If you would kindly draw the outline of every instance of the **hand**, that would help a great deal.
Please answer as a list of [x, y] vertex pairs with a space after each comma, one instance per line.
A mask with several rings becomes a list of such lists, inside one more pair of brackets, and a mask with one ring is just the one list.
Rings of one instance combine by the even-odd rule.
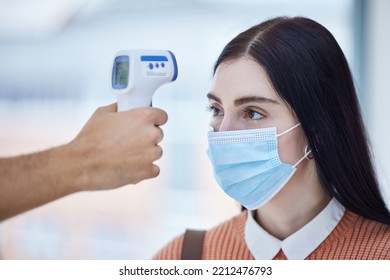
[[84, 164], [78, 168], [82, 168], [80, 190], [92, 190], [116, 188], [128, 184], [135, 184], [145, 179], [156, 177], [160, 172], [159, 167], [152, 163], [162, 157], [162, 149], [158, 144], [163, 138], [163, 132], [160, 126], [167, 122], [167, 115], [163, 110], [155, 108], [141, 108], [123, 112], [117, 112], [116, 103], [108, 106], [97, 109], [76, 138], [68, 145], [71, 152], [76, 155], [75, 159]]

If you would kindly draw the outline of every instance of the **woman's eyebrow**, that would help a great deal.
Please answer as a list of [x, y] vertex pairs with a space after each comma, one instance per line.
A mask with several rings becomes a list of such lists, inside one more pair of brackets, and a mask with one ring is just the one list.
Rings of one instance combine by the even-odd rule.
[[239, 98], [234, 101], [235, 106], [239, 106], [248, 103], [256, 102], [259, 103], [268, 103], [279, 104], [279, 102], [275, 100], [259, 96], [245, 96], [240, 98]]
[[207, 96], [208, 99], [210, 99], [214, 100], [219, 103], [222, 104], [221, 100], [220, 98], [216, 96], [211, 93], [208, 93]]
[[[235, 106], [239, 106], [247, 103], [251, 103], [255, 102], [260, 103], [267, 103], [280, 104], [278, 101], [264, 97], [258, 96], [246, 96], [239, 98], [234, 101]], [[222, 104], [222, 102], [220, 98], [211, 93], [208, 93], [207, 96], [208, 99], [214, 100], [219, 103]]]

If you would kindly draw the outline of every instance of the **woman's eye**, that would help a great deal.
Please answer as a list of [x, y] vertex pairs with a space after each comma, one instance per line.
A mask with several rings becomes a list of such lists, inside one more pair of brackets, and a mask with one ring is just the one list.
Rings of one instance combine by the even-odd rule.
[[245, 112], [245, 116], [243, 117], [248, 118], [252, 120], [258, 120], [263, 118], [265, 116], [260, 113], [251, 109], [246, 109]]
[[208, 110], [212, 112], [213, 117], [220, 116], [224, 115], [223, 114], [222, 110], [219, 109], [215, 107], [210, 105], [209, 107], [208, 105]]

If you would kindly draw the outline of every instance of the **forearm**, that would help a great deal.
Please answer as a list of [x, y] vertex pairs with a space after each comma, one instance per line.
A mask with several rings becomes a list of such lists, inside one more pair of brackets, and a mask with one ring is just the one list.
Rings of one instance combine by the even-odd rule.
[[80, 160], [80, 155], [75, 152], [70, 145], [65, 145], [45, 151], [32, 154], [9, 158], [0, 159], [0, 220], [2, 220], [34, 208], [61, 197], [80, 190], [84, 180], [85, 180], [81, 166], [83, 161]]

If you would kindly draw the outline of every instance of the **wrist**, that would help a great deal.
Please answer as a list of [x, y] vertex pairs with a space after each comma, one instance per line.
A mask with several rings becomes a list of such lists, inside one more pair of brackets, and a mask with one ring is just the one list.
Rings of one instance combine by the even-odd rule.
[[85, 151], [75, 142], [71, 142], [57, 148], [56, 149], [56, 153], [59, 158], [59, 161], [62, 162], [62, 169], [64, 181], [66, 182], [66, 187], [71, 193], [76, 192], [83, 191], [88, 189], [90, 185], [90, 179], [88, 175], [89, 166], [88, 162], [89, 158]]

